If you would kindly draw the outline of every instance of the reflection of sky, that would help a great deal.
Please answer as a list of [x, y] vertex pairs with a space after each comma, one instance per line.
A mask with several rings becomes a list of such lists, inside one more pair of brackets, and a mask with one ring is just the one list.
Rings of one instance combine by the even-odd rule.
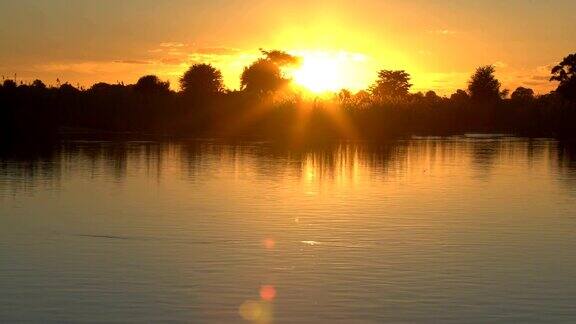
[[196, 142], [189, 145], [146, 143], [71, 143], [35, 159], [32, 154], [2, 152], [0, 167], [0, 281], [0, 313], [4, 319], [70, 321], [76, 320], [109, 321], [113, 320], [235, 322], [242, 318], [261, 323], [271, 322], [348, 322], [361, 314], [368, 321], [385, 322], [437, 320], [463, 322], [490, 320], [497, 318], [548, 321], [574, 319], [573, 298], [576, 263], [573, 214], [576, 196], [566, 180], [568, 155], [558, 164], [557, 143], [544, 141], [451, 139], [408, 141], [377, 147], [346, 145], [293, 151], [267, 146]]

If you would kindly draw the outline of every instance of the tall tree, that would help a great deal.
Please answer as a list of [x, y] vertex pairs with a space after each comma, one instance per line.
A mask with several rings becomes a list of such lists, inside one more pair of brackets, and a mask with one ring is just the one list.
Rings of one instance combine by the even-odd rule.
[[507, 91], [500, 91], [501, 83], [495, 78], [495, 69], [493, 65], [478, 67], [468, 84], [468, 91], [472, 100], [478, 102], [490, 102], [498, 100], [507, 94]]
[[180, 81], [181, 88], [183, 93], [188, 96], [207, 97], [222, 93], [224, 89], [223, 81], [221, 72], [210, 64], [195, 64], [188, 69], [181, 78]]
[[264, 57], [257, 60], [249, 66], [245, 68], [241, 76], [241, 84], [242, 90], [250, 93], [263, 94], [270, 93], [278, 90], [289, 83], [290, 79], [286, 78], [282, 75], [282, 67], [299, 64], [300, 60], [299, 58], [285, 52], [276, 50], [268, 51], [260, 49]]
[[560, 82], [556, 91], [559, 95], [568, 100], [572, 101], [576, 101], [576, 53], [569, 55], [563, 59], [563, 61], [553, 68], [551, 72], [552, 74], [550, 81], [558, 81]]
[[410, 82], [411, 76], [403, 70], [394, 71], [392, 70], [382, 70], [378, 72], [378, 78], [375, 84], [370, 89], [373, 95], [381, 99], [401, 99], [406, 98], [412, 85]]

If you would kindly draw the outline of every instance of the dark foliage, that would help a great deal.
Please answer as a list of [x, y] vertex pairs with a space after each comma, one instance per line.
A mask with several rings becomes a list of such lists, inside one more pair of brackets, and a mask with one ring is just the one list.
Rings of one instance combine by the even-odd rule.
[[409, 89], [413, 85], [409, 83], [410, 79], [410, 75], [404, 71], [382, 70], [378, 72], [378, 78], [375, 84], [371, 87], [371, 91], [374, 96], [380, 99], [385, 99], [400, 100], [405, 99], [408, 95]]
[[495, 77], [495, 70], [494, 66], [489, 65], [480, 67], [479, 67], [473, 75], [469, 82], [468, 89], [471, 100], [480, 103], [492, 103], [501, 99], [503, 94], [500, 90], [501, 84]]
[[263, 57], [245, 69], [242, 78], [242, 91], [224, 91], [221, 72], [208, 64], [193, 65], [181, 79], [182, 92], [174, 92], [169, 89], [169, 84], [152, 75], [142, 77], [133, 85], [98, 83], [86, 90], [65, 83], [55, 87], [48, 87], [41, 81], [18, 85], [13, 80], [5, 80], [0, 87], [0, 141], [28, 139], [35, 141], [64, 133], [95, 132], [153, 134], [196, 136], [222, 136], [238, 138], [253, 137], [303, 142], [337, 139], [357, 139], [380, 140], [395, 136], [418, 135], [443, 135], [480, 132], [503, 133], [534, 136], [576, 137], [576, 105], [570, 94], [575, 71], [571, 59], [566, 59], [552, 71], [553, 79], [560, 82], [558, 90], [547, 95], [535, 96], [531, 89], [520, 87], [512, 93], [511, 99], [504, 98], [492, 66], [481, 67], [473, 74], [469, 83], [469, 92], [458, 90], [448, 98], [439, 96], [434, 92], [410, 94], [410, 75], [404, 71], [380, 71], [378, 80], [371, 90], [354, 93], [343, 89], [331, 99], [306, 100], [288, 91], [278, 93], [290, 80], [282, 75], [282, 66], [298, 64], [298, 59], [282, 51], [262, 51]]
[[572, 101], [576, 101], [576, 53], [568, 55], [565, 59], [552, 69], [552, 74], [551, 81], [558, 81], [559, 85], [557, 89], [557, 93], [566, 99]]
[[186, 71], [180, 80], [180, 83], [183, 94], [188, 96], [207, 97], [213, 96], [223, 92], [224, 88], [221, 72], [209, 64], [195, 64]]
[[512, 93], [511, 98], [513, 101], [524, 102], [528, 102], [534, 99], [534, 92], [532, 89], [523, 87], [519, 87]]
[[248, 67], [245, 68], [241, 76], [241, 89], [249, 93], [259, 95], [265, 95], [279, 90], [283, 88], [288, 84], [290, 80], [282, 76], [281, 67], [299, 64], [299, 59], [285, 52], [276, 50], [270, 51], [260, 49], [264, 57], [259, 59]]

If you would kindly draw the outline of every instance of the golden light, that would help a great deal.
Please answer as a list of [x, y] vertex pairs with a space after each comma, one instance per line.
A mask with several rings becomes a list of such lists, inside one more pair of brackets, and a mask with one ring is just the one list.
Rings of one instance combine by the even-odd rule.
[[366, 57], [361, 54], [345, 52], [313, 51], [291, 51], [292, 54], [301, 57], [302, 61], [298, 67], [286, 73], [292, 78], [294, 83], [316, 94], [328, 92], [336, 92], [342, 89], [347, 89], [356, 90], [365, 87], [370, 76], [365, 67]]
[[343, 73], [339, 68], [339, 62], [333, 58], [316, 56], [308, 56], [303, 59], [302, 66], [293, 73], [293, 81], [316, 93], [328, 91], [335, 91], [342, 87], [342, 81], [344, 77]]

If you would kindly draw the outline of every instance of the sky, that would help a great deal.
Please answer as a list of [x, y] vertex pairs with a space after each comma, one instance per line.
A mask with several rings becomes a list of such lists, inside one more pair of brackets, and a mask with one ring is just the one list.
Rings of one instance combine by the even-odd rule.
[[172, 88], [177, 89], [179, 76], [191, 65], [197, 63], [210, 63], [222, 70], [226, 86], [237, 90], [242, 69], [259, 57], [259, 48], [284, 50], [303, 57], [308, 70], [296, 76], [311, 87], [328, 79], [334, 87], [358, 90], [370, 86], [380, 69], [400, 69], [412, 74], [413, 91], [433, 90], [446, 96], [463, 87], [477, 66], [493, 64], [504, 87], [514, 90], [518, 86], [531, 87], [541, 94], [551, 90], [556, 86], [548, 81], [550, 68], [576, 49], [576, 0], [443, 0], [390, 1], [382, 0], [356, 0], [352, 1], [302, 0], [279, 1], [269, 0], [122, 0], [1, 0], [0, 5], [0, 74], [6, 78], [15, 78], [26, 82], [38, 78], [54, 86], [57, 80], [87, 87], [98, 81], [133, 83], [142, 75], [153, 74], [170, 81]]

